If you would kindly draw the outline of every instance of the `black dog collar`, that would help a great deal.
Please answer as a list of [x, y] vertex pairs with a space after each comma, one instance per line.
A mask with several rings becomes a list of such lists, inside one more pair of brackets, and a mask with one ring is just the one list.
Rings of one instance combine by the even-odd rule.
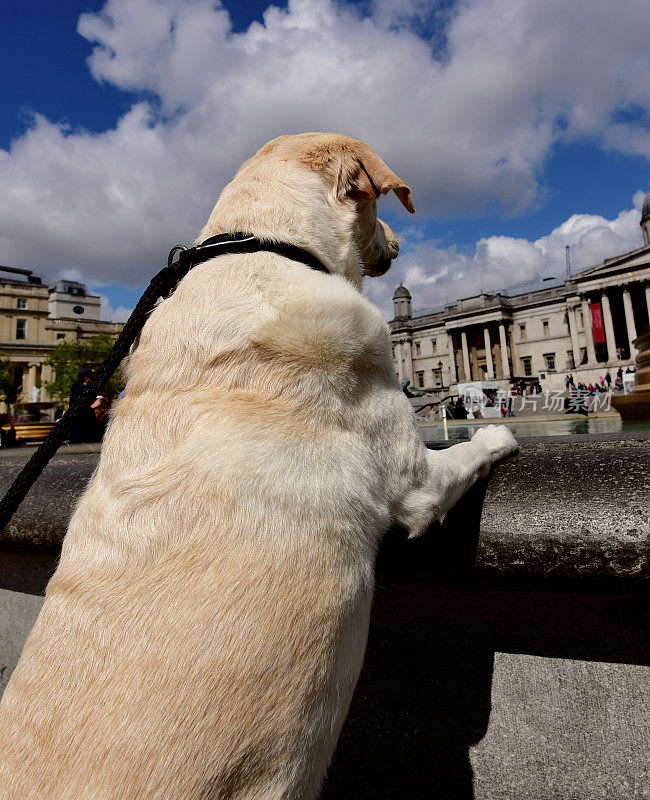
[[188, 270], [197, 265], [217, 256], [225, 254], [239, 254], [266, 251], [273, 252], [285, 257], [305, 264], [312, 269], [330, 274], [328, 270], [317, 257], [302, 248], [286, 243], [280, 243], [259, 239], [254, 236], [239, 232], [218, 235], [209, 238], [200, 244], [191, 248], [186, 248], [181, 245], [174, 247], [169, 255], [167, 266], [171, 267], [175, 253], [179, 252], [177, 264]]

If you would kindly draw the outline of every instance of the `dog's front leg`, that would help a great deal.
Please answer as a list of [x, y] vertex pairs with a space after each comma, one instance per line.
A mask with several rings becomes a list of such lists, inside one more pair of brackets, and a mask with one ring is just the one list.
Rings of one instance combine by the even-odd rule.
[[403, 497], [395, 521], [407, 529], [411, 538], [421, 535], [435, 519], [442, 520], [447, 513], [476, 481], [486, 477], [495, 462], [507, 457], [518, 449], [518, 444], [509, 429], [502, 425], [490, 425], [478, 430], [469, 442], [462, 443], [443, 450], [425, 450], [426, 467], [421, 461], [414, 477], [414, 483]]

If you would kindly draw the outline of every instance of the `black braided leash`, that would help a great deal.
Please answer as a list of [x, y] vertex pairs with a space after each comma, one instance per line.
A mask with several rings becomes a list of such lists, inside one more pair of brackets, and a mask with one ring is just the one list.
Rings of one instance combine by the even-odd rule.
[[[216, 256], [228, 253], [250, 253], [262, 251], [270, 251], [305, 264], [313, 269], [328, 273], [328, 269], [312, 254], [294, 245], [265, 241], [249, 235], [237, 232], [213, 237], [192, 248], [176, 245], [170, 252], [167, 266], [154, 276], [132, 312], [112, 349], [84, 387], [76, 401], [64, 414], [15, 479], [0, 503], [0, 532], [5, 528], [31, 487], [67, 436], [69, 430], [81, 413], [95, 398], [127, 354], [131, 346], [142, 329], [158, 298], [168, 296], [192, 267]], [[178, 261], [172, 261], [178, 252]]]

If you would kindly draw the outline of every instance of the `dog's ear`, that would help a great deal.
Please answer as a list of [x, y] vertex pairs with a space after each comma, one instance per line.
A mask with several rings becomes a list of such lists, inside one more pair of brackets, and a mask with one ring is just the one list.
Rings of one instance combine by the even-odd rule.
[[345, 148], [342, 154], [341, 166], [337, 188], [337, 193], [339, 198], [349, 197], [355, 199], [377, 200], [380, 195], [393, 190], [405, 208], [411, 213], [415, 213], [415, 208], [412, 202], [410, 186], [393, 173], [375, 152], [368, 146], [358, 141], [353, 149]]

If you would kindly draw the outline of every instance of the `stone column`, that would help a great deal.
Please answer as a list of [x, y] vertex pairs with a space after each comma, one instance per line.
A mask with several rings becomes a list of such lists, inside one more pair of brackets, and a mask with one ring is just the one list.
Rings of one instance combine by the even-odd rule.
[[622, 290], [626, 324], [629, 344], [630, 358], [634, 358], [637, 352], [632, 343], [637, 337], [632, 302], [630, 292], [628, 286], [624, 286]]
[[581, 303], [587, 352], [587, 366], [593, 367], [597, 364], [596, 360], [595, 347], [593, 337], [593, 333], [590, 308], [588, 299], [584, 298]]
[[413, 367], [412, 360], [411, 339], [403, 340], [403, 345], [402, 349], [404, 360], [404, 377], [410, 381], [413, 385]]
[[45, 382], [52, 382], [53, 378], [53, 373], [51, 368], [47, 365], [43, 364], [41, 368], [41, 400], [44, 401], [52, 399], [47, 395], [45, 388]]
[[499, 323], [499, 331], [501, 354], [503, 374], [503, 378], [510, 379], [511, 377], [510, 367], [508, 357], [506, 336], [504, 323]]
[[449, 360], [450, 385], [458, 382], [457, 374], [453, 336], [450, 330], [447, 334], [447, 341]]
[[574, 368], [579, 368], [581, 360], [579, 342], [578, 337], [576, 315], [574, 305], [567, 308], [572, 347], [574, 364]]
[[650, 322], [650, 283], [645, 284], [645, 294], [648, 316]]
[[32, 402], [32, 390], [36, 385], [37, 364], [29, 364], [23, 379], [23, 395], [26, 402]]
[[484, 333], [484, 337], [486, 356], [487, 376], [489, 380], [494, 380], [494, 367], [491, 349], [491, 343], [489, 330], [486, 324], [483, 331]]
[[617, 360], [616, 344], [610, 305], [608, 295], [604, 289], [601, 294], [601, 302], [608, 354], [608, 360]]
[[472, 380], [471, 373], [469, 355], [466, 332], [463, 329], [461, 332], [461, 342], [463, 359], [464, 375], [464, 381], [468, 382]]
[[401, 385], [401, 381], [404, 377], [404, 372], [402, 358], [402, 340], [395, 342], [395, 351], [397, 364], [398, 380]]
[[41, 399], [41, 369], [40, 364], [29, 364], [29, 396], [28, 400], [31, 402], [38, 403]]

